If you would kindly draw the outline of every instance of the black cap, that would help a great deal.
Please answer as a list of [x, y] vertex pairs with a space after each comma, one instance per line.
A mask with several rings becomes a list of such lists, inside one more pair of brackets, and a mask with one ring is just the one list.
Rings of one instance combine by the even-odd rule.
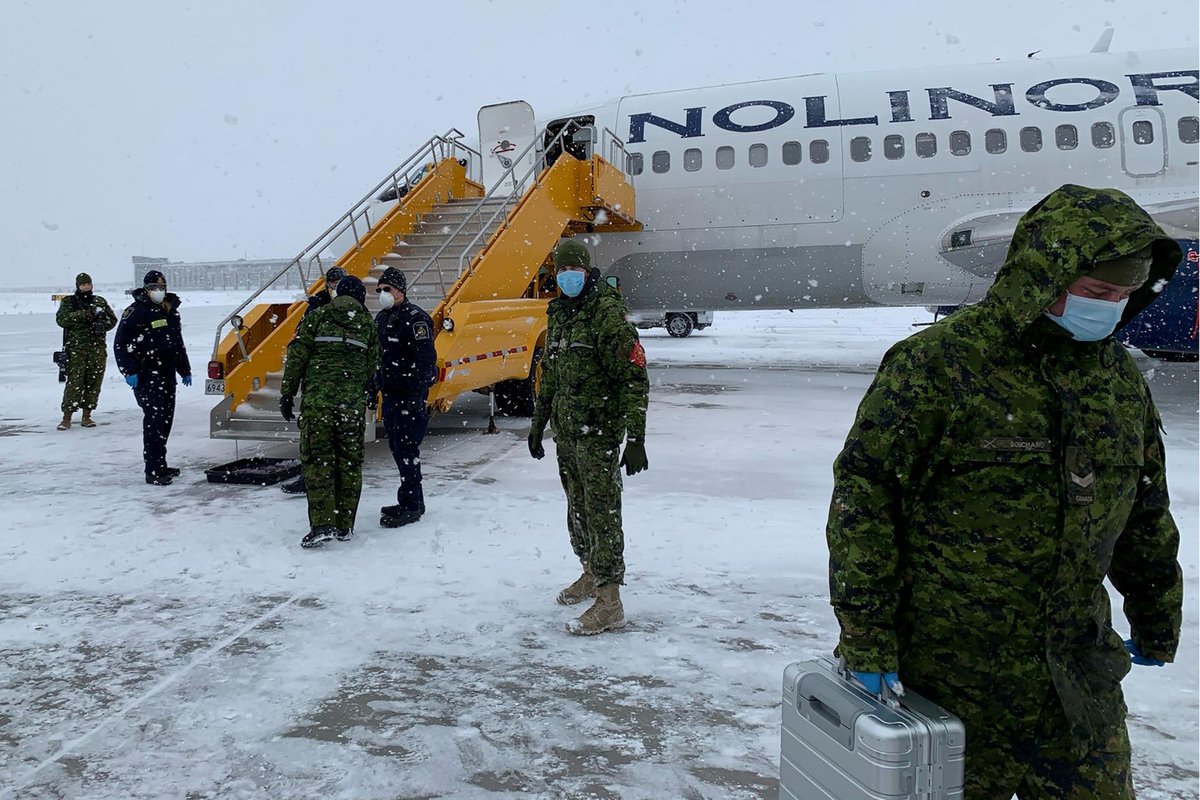
[[332, 266], [325, 272], [326, 288], [335, 288], [340, 280], [349, 274], [340, 266]]
[[366, 294], [366, 290], [363, 282], [356, 277], [348, 276], [340, 279], [336, 286], [336, 290], [339, 297], [346, 296], [354, 298], [360, 303], [365, 305]]
[[165, 276], [161, 271], [155, 270], [151, 270], [146, 273], [143, 281], [143, 285], [160, 284], [166, 284], [166, 280]]
[[406, 292], [406, 286], [407, 282], [405, 274], [396, 267], [387, 267], [379, 279], [377, 284], [391, 286], [402, 292]]

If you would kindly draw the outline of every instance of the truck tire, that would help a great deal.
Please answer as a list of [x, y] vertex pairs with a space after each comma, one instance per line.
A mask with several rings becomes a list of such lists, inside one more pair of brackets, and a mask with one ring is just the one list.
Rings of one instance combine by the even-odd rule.
[[694, 322], [690, 315], [685, 313], [675, 313], [666, 315], [665, 326], [667, 331], [670, 336], [678, 338], [686, 337], [691, 334], [695, 326]]
[[543, 349], [539, 346], [534, 349], [530, 372], [528, 378], [503, 381], [493, 385], [496, 410], [501, 416], [520, 417], [527, 417], [533, 414], [537, 393], [537, 379]]

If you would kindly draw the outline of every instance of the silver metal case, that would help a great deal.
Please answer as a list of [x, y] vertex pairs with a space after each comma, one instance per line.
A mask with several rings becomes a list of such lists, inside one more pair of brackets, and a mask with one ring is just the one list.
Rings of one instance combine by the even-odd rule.
[[961, 720], [933, 703], [909, 691], [900, 700], [882, 700], [842, 675], [832, 660], [790, 663], [784, 674], [780, 776], [780, 800], [961, 800], [963, 794], [965, 731]]

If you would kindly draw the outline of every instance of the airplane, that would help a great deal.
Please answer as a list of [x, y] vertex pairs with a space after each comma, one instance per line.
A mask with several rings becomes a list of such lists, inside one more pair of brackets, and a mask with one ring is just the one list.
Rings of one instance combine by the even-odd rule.
[[[1016, 223], [1033, 204], [1064, 183], [1116, 188], [1133, 196], [1173, 238], [1195, 241], [1200, 210], [1200, 72], [1196, 49], [1108, 53], [1104, 36], [1091, 54], [1062, 58], [1032, 57], [972, 65], [851, 74], [820, 74], [629, 96], [540, 120], [524, 100], [481, 107], [476, 148], [456, 129], [430, 139], [274, 278], [319, 288], [327, 257], [373, 286], [385, 267], [394, 266], [408, 274], [410, 295], [434, 315], [442, 376], [430, 400], [445, 408], [462, 391], [491, 391], [502, 413], [527, 413], [537, 389], [537, 363], [545, 338], [544, 305], [555, 292], [544, 262], [559, 236], [572, 231], [592, 250], [592, 260], [623, 293], [635, 324], [663, 324], [681, 336], [725, 310], [893, 306], [953, 307], [982, 299], [1004, 260]], [[278, 422], [271, 390], [304, 304], [262, 305], [246, 311], [262, 289], [218, 325], [205, 393], [225, 395], [210, 417], [213, 437], [284, 438], [296, 432]], [[1188, 286], [1170, 327], [1187, 329], [1183, 349], [1195, 352], [1196, 289]]]
[[[854, 74], [817, 74], [677, 91], [632, 95], [540, 122], [523, 101], [486, 107], [478, 114], [484, 183], [508, 167], [504, 153], [518, 152], [540, 134], [547, 144], [564, 126], [611, 131], [624, 142], [625, 168], [636, 190], [641, 231], [598, 233], [587, 237], [595, 263], [619, 281], [631, 309], [765, 309], [968, 304], [982, 299], [1004, 259], [1016, 221], [1036, 202], [1063, 183], [1116, 188], [1133, 196], [1173, 238], [1197, 238], [1200, 74], [1195, 48], [1150, 52], [1108, 53]], [[595, 139], [575, 134], [565, 147], [580, 156]], [[1107, 47], [1108, 30], [1096, 47]]]

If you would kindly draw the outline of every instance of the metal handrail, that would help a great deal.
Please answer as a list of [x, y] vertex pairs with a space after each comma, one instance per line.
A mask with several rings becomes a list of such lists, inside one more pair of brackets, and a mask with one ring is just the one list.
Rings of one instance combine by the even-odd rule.
[[[395, 191], [398, 202], [402, 176], [409, 190], [431, 173], [426, 170], [414, 184], [408, 173], [425, 158], [432, 157], [435, 163], [446, 158], [465, 156], [468, 161], [467, 172], [471, 174], [476, 159], [482, 160], [481, 153], [460, 141], [466, 135], [452, 126], [444, 134], [432, 136], [319, 236], [217, 325], [213, 351], [213, 360], [218, 357], [224, 327], [238, 317], [266, 291], [294, 270], [302, 292], [307, 292], [310, 283], [309, 276], [314, 263], [324, 272], [321, 253], [349, 230], [354, 233], [354, 246], [360, 248], [363, 236], [374, 226], [370, 218], [371, 203], [389, 183]], [[239, 328], [234, 331], [244, 358], [249, 357]], [[364, 231], [360, 235], [357, 223], [358, 218], [366, 223]]]
[[[466, 268], [464, 262], [473, 252], [479, 242], [499, 215], [504, 213], [506, 217], [504, 225], [507, 225], [507, 213], [514, 200], [519, 201], [528, 189], [523, 187], [532, 175], [534, 187], [539, 186], [543, 168], [540, 157], [536, 159], [518, 181], [514, 176], [515, 170], [531, 149], [544, 152], [553, 148], [556, 143], [561, 143], [570, 126], [565, 124], [548, 144], [540, 145], [549, 126], [538, 131], [533, 140], [519, 155], [512, 159], [512, 164], [498, 179], [484, 197], [480, 199], [457, 227], [412, 278], [410, 283], [415, 285], [428, 270], [436, 265], [439, 284], [443, 298], [447, 292], [445, 278], [440, 262], [441, 256], [478, 213], [482, 219], [481, 209], [509, 180], [512, 187], [504, 201], [488, 218], [486, 222], [479, 221], [477, 233], [460, 252], [455, 280], [463, 274]], [[604, 134], [612, 140], [608, 143], [615, 152], [625, 153], [624, 143], [609, 128], [603, 128]], [[626, 159], [621, 157], [620, 161], [609, 161], [617, 166], [628, 177]]]

